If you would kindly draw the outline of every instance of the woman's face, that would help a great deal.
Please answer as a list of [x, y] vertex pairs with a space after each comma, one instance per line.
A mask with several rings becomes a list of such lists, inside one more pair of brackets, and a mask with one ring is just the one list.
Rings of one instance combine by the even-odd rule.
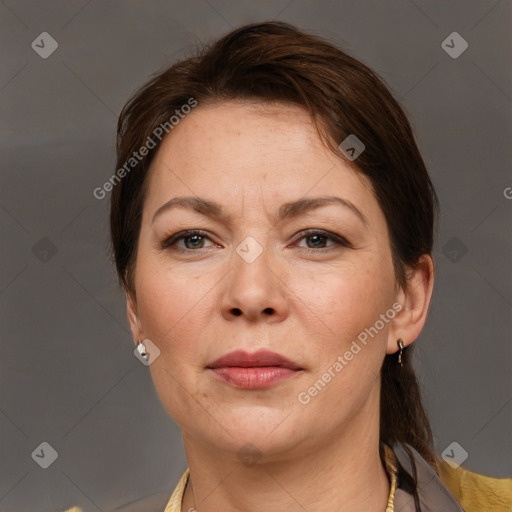
[[[393, 319], [400, 293], [396, 287], [385, 218], [365, 178], [323, 146], [306, 112], [295, 107], [229, 103], [198, 107], [185, 117], [165, 139], [152, 164], [143, 215], [135, 271], [136, 302], [128, 301], [130, 319], [136, 340], [149, 339], [160, 349], [160, 355], [149, 367], [162, 404], [181, 427], [184, 437], [235, 455], [249, 442], [270, 459], [308, 449], [343, 435], [358, 435], [367, 428], [378, 427], [380, 382], [379, 371], [386, 354], [397, 350]], [[301, 370], [213, 369], [207, 367], [215, 360], [236, 349], [252, 354], [261, 349], [273, 351], [293, 361]], [[263, 383], [256, 378], [279, 373], [283, 378]], [[187, 197], [189, 202], [171, 206], [168, 201]], [[336, 198], [319, 206], [318, 198]], [[186, 234], [185, 230], [200, 230], [201, 234]]]

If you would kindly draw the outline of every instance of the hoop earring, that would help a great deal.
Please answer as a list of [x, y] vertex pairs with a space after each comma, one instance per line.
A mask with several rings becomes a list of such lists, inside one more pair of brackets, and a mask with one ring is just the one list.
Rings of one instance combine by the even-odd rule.
[[149, 355], [146, 351], [146, 348], [142, 341], [138, 341], [136, 348], [142, 358], [144, 358], [147, 362], [149, 359]]
[[401, 367], [403, 367], [403, 363], [402, 358], [404, 346], [403, 340], [401, 338], [397, 340], [397, 344], [399, 348], [398, 363], [399, 363]]

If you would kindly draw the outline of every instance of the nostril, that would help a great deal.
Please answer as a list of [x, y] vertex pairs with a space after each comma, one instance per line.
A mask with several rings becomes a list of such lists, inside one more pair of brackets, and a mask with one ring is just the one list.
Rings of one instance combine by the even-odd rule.
[[242, 314], [241, 310], [237, 308], [233, 308], [233, 310], [232, 311], [235, 316], [240, 316]]
[[274, 312], [273, 308], [266, 308], [262, 311], [266, 314], [270, 315], [274, 313]]

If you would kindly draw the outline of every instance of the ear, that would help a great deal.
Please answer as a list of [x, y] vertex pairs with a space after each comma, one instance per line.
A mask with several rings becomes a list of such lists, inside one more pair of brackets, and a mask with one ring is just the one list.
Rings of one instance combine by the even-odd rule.
[[127, 314], [131, 331], [135, 344], [135, 345], [144, 338], [140, 326], [139, 322], [137, 306], [135, 297], [131, 293], [127, 292], [126, 294]]
[[434, 267], [432, 259], [429, 255], [425, 254], [420, 259], [417, 266], [413, 269], [409, 269], [406, 287], [401, 289], [396, 300], [403, 306], [390, 323], [390, 327], [388, 336], [387, 351], [388, 354], [394, 353], [399, 350], [397, 341], [400, 337], [406, 347], [416, 340], [420, 334], [426, 321], [433, 290], [434, 280]]

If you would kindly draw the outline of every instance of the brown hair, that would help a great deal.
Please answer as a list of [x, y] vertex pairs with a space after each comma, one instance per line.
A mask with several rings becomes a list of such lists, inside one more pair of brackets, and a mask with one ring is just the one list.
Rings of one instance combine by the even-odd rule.
[[[408, 267], [414, 269], [422, 255], [432, 253], [438, 203], [435, 192], [405, 113], [382, 80], [364, 64], [323, 39], [306, 34], [285, 23], [273, 21], [247, 25], [233, 31], [200, 51], [198, 55], [178, 62], [156, 76], [135, 94], [121, 112], [118, 123], [117, 168], [121, 168], [163, 122], [194, 97], [198, 105], [233, 100], [255, 100], [299, 105], [308, 111], [323, 141], [340, 157], [344, 157], [338, 146], [351, 133], [365, 144], [365, 149], [353, 163], [356, 169], [368, 178], [387, 222], [397, 285], [406, 285]], [[386, 355], [382, 369], [382, 376], [380, 441], [391, 446], [396, 442], [409, 443], [437, 470], [428, 417], [422, 404], [419, 387], [410, 358], [411, 346], [403, 350], [404, 367], [398, 366], [395, 355]], [[149, 166], [159, 146], [159, 141], [113, 189], [111, 201], [111, 235], [114, 259], [121, 284], [126, 291], [135, 295], [133, 275]]]

